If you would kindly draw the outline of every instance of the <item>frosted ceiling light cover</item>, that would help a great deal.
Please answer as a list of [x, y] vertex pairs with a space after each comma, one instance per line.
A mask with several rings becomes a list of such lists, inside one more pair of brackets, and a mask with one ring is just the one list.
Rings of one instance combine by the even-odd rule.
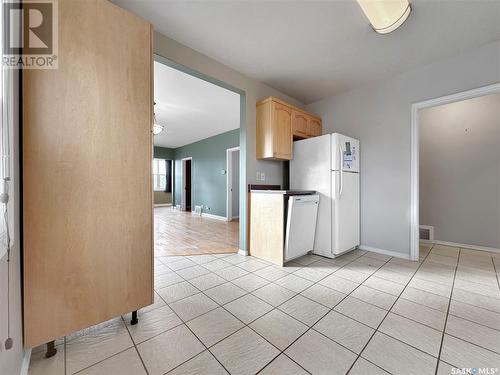
[[163, 131], [163, 126], [161, 125], [159, 125], [155, 123], [153, 127], [153, 134], [156, 135], [157, 135]]
[[376, 32], [382, 34], [386, 34], [392, 32], [405, 22], [411, 12], [411, 6], [408, 0], [357, 0], [360, 6]]

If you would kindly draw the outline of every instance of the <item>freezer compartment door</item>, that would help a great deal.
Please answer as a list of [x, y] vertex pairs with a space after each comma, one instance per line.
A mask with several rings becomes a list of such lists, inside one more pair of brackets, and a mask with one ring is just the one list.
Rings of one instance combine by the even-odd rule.
[[333, 233], [332, 237], [333, 249], [333, 254], [337, 255], [354, 248], [360, 244], [360, 203], [359, 180], [359, 174], [357, 173], [334, 171], [332, 174], [332, 185], [334, 193], [333, 208]]
[[302, 256], [313, 250], [319, 200], [319, 195], [308, 195], [304, 196], [291, 196], [288, 203], [287, 222], [286, 228], [285, 251], [284, 258], [285, 262]]
[[294, 142], [294, 157], [290, 162], [290, 189], [315, 190], [319, 195], [319, 202], [318, 215], [314, 248], [314, 253], [320, 255], [331, 256], [332, 246], [332, 224], [331, 220], [332, 216], [331, 162], [331, 134], [321, 136]]
[[331, 162], [330, 158], [331, 154], [331, 134], [321, 136], [293, 142], [293, 158], [290, 162], [290, 189], [315, 190], [319, 180], [329, 178], [328, 174], [331, 169]]
[[332, 148], [331, 146], [332, 154], [331, 156], [332, 160], [332, 170], [340, 170], [354, 172], [359, 172], [359, 141], [353, 138], [336, 133], [332, 134]]

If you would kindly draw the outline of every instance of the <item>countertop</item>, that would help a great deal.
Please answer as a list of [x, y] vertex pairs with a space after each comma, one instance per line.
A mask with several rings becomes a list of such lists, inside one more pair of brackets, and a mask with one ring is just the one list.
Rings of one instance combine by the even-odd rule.
[[264, 194], [271, 194], [290, 195], [311, 195], [316, 193], [316, 191], [312, 190], [251, 190], [251, 193]]

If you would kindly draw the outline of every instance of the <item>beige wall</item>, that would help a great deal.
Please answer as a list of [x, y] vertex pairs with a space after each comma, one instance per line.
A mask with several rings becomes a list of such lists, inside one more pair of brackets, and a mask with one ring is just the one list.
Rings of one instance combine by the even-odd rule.
[[256, 183], [256, 171], [264, 172], [266, 177], [266, 184], [282, 184], [282, 163], [274, 161], [257, 161], [255, 156], [256, 154], [256, 147], [255, 143], [256, 135], [256, 102], [268, 96], [273, 95], [288, 101], [302, 108], [303, 104], [292, 98], [262, 83], [247, 77], [240, 73], [157, 32], [156, 31], [154, 39], [154, 52], [161, 56], [229, 84], [246, 92], [246, 152], [247, 184], [252, 183]]
[[495, 248], [500, 248], [500, 94], [495, 94], [425, 109], [419, 111], [420, 174], [420, 224], [435, 226], [435, 239], [444, 241]]

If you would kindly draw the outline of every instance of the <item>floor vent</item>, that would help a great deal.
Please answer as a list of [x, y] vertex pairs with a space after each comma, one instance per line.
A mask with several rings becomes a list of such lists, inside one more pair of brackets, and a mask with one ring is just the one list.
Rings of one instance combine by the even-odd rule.
[[419, 230], [419, 236], [420, 240], [433, 241], [434, 239], [434, 226], [420, 225]]
[[198, 205], [196, 205], [194, 211], [195, 214], [201, 216], [202, 212], [202, 206]]

